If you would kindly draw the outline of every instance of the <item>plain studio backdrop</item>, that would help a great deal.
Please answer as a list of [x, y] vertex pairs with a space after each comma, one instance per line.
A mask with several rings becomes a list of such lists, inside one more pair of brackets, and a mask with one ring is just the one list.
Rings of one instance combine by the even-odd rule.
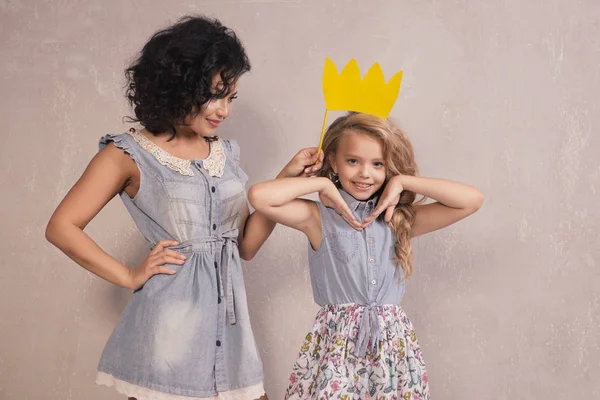
[[[422, 175], [459, 180], [480, 187], [487, 199], [479, 213], [449, 228], [414, 240], [415, 274], [409, 279], [403, 307], [414, 323], [424, 353], [434, 399], [600, 399], [600, 252], [598, 244], [600, 175], [600, 102], [600, 4], [595, 0], [488, 0], [304, 1], [300, 0], [178, 1], [19, 1], [0, 0], [0, 193], [0, 399], [5, 400], [40, 399], [124, 399], [112, 389], [94, 385], [96, 366], [104, 345], [131, 294], [81, 269], [43, 239], [45, 226], [54, 208], [85, 169], [102, 135], [126, 131], [122, 116], [132, 115], [123, 97], [123, 71], [152, 33], [190, 12], [216, 16], [238, 33], [246, 47], [254, 69], [242, 80], [232, 117], [219, 129], [220, 137], [238, 139], [242, 149], [242, 163], [252, 183], [273, 177], [300, 147], [317, 145], [324, 111], [321, 76], [326, 55], [341, 69], [351, 58], [356, 58], [363, 73], [378, 60], [387, 78], [400, 69], [405, 70], [401, 92], [390, 116], [412, 137]], [[244, 263], [252, 325], [263, 358], [266, 388], [271, 399], [282, 399], [293, 363], [316, 312], [308, 275], [306, 238], [292, 230], [279, 226], [253, 261]], [[85, 230], [106, 250], [131, 267], [146, 255], [147, 247], [119, 199], [114, 199]]]

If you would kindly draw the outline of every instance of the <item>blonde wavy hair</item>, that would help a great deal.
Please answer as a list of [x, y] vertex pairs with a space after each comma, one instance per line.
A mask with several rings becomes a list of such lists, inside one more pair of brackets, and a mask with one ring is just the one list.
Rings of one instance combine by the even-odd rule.
[[[331, 178], [333, 173], [329, 158], [336, 154], [340, 140], [345, 135], [358, 132], [380, 140], [383, 146], [386, 174], [385, 186], [391, 177], [401, 174], [414, 176], [418, 176], [418, 169], [415, 159], [413, 148], [407, 135], [396, 126], [391, 121], [367, 114], [351, 112], [347, 115], [338, 118], [330, 125], [325, 134], [323, 141], [324, 160], [322, 169], [318, 172], [319, 176]], [[416, 216], [413, 205], [422, 202], [424, 198], [415, 203], [416, 193], [405, 190], [401, 194], [400, 199], [389, 224], [397, 239], [395, 246], [396, 260], [403, 270], [405, 278], [412, 274], [412, 252], [410, 240], [410, 232]]]

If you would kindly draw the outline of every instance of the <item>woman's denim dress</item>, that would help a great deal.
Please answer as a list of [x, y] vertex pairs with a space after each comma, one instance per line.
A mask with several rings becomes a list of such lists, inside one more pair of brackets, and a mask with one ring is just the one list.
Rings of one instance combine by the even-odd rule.
[[172, 248], [188, 257], [183, 265], [165, 265], [177, 272], [173, 275], [161, 274], [153, 276], [139, 289], [135, 291], [105, 347], [99, 364], [97, 384], [114, 385], [120, 393], [139, 399], [179, 399], [181, 395], [193, 398], [254, 399], [264, 394], [262, 366], [250, 324], [245, 289], [237, 244], [238, 231], [246, 204], [245, 184], [248, 178], [239, 166], [239, 148], [236, 142], [220, 139], [211, 143], [211, 151], [208, 159], [188, 161], [174, 157], [135, 130], [119, 135], [107, 135], [100, 140], [101, 150], [110, 142], [131, 156], [139, 168], [141, 181], [138, 193], [133, 199], [123, 192], [120, 197], [151, 248], [161, 240], [177, 240], [181, 245]]

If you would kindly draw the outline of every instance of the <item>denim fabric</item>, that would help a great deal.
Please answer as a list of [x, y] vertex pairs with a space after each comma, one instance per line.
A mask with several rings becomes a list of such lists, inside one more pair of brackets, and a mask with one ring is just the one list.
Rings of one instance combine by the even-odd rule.
[[141, 182], [137, 195], [132, 199], [124, 192], [120, 197], [151, 248], [159, 241], [168, 239], [180, 242], [174, 249], [187, 256], [184, 265], [166, 265], [178, 272], [174, 275], [155, 275], [134, 293], [109, 339], [102, 354], [98, 370], [124, 381], [166, 393], [198, 397], [213, 397], [218, 393], [247, 387], [261, 382], [263, 378], [261, 361], [255, 343], [248, 315], [246, 295], [237, 244], [238, 230], [246, 203], [245, 185], [248, 178], [239, 166], [239, 147], [235, 141], [222, 140], [227, 158], [222, 177], [211, 176], [202, 166], [202, 160], [191, 161], [193, 176], [187, 176], [163, 164], [129, 134], [107, 135], [100, 140], [100, 149], [111, 142], [131, 156], [140, 170]]
[[[321, 306], [332, 304], [359, 304], [365, 306], [360, 327], [360, 354], [364, 355], [368, 341], [376, 345], [379, 334], [377, 307], [390, 304], [399, 305], [405, 292], [405, 284], [402, 270], [395, 259], [394, 245], [397, 240], [390, 227], [383, 219], [383, 214], [360, 232], [355, 230], [332, 209], [325, 207], [322, 203], [317, 202], [321, 217], [322, 227], [322, 242], [320, 248], [315, 252], [309, 244], [309, 264], [314, 301]], [[339, 191], [359, 222], [369, 215], [377, 204], [377, 197], [366, 201], [358, 201], [345, 191]]]

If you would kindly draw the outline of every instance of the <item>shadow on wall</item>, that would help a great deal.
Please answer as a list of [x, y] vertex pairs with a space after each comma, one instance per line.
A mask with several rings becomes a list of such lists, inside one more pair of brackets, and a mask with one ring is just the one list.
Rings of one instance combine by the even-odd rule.
[[277, 125], [276, 120], [267, 116], [253, 108], [249, 104], [240, 102], [236, 105], [235, 110], [220, 132], [220, 136], [226, 139], [234, 139], [239, 143], [241, 150], [241, 166], [249, 177], [249, 185], [264, 180], [274, 178], [287, 162], [298, 149], [290, 148], [284, 133], [286, 128]]

